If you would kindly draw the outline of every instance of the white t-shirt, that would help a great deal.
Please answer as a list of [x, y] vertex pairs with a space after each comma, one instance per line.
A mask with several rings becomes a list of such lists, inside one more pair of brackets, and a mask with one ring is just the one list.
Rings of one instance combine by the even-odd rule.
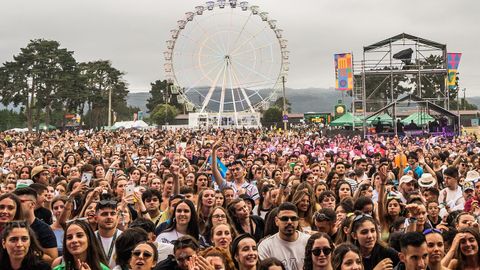
[[173, 242], [174, 241], [183, 236], [185, 235], [181, 233], [176, 231], [176, 229], [174, 229], [171, 231], [163, 232], [157, 236], [156, 241], [156, 242], [161, 243], [165, 243], [172, 244]]
[[98, 230], [95, 234], [98, 240], [98, 238], [100, 238], [102, 247], [107, 260], [108, 260], [107, 256], [111, 248], [112, 248], [111, 256], [108, 262], [109, 269], [113, 269], [116, 265], [115, 261], [116, 253], [115, 248], [115, 244], [114, 242], [112, 247], [111, 245], [112, 245], [113, 238], [118, 239], [118, 237], [122, 232], [121, 230], [117, 230], [113, 237], [105, 238], [101, 236], [100, 236]]
[[305, 253], [305, 247], [310, 236], [309, 234], [303, 233], [297, 230], [298, 236], [297, 240], [293, 242], [289, 242], [285, 241], [280, 238], [279, 233], [277, 233], [261, 241], [258, 247], [258, 252], [260, 260], [263, 260], [270, 257], [274, 257], [280, 260], [283, 264], [287, 270], [303, 270], [304, 261]]
[[156, 242], [154, 243], [157, 248], [158, 254], [158, 258], [157, 263], [164, 260], [169, 256], [167, 255], [173, 255], [173, 245], [169, 243], [164, 243]]
[[[445, 189], [447, 193], [446, 200], [446, 204], [450, 207], [450, 211], [463, 210], [464, 210], [465, 201], [462, 190], [460, 186], [458, 186], [456, 190], [451, 190], [448, 188], [444, 188], [444, 189], [440, 191], [439, 200], [439, 204], [443, 203], [444, 199], [443, 191], [444, 193]], [[440, 211], [440, 216], [442, 217], [448, 214], [447, 210], [443, 207]]]

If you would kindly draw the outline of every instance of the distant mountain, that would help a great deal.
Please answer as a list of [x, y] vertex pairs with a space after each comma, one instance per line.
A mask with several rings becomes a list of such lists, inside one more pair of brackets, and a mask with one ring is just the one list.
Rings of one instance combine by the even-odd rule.
[[[311, 112], [324, 112], [333, 111], [334, 106], [338, 101], [342, 99], [342, 93], [333, 89], [310, 88], [306, 89], [291, 89], [287, 88], [286, 91], [287, 100], [292, 104], [292, 112], [298, 113]], [[135, 93], [129, 93], [127, 99], [128, 106], [135, 106], [146, 112], [147, 111], [146, 104], [147, 100], [151, 95], [147, 92], [139, 92]], [[345, 92], [344, 102], [348, 108], [352, 100]]]

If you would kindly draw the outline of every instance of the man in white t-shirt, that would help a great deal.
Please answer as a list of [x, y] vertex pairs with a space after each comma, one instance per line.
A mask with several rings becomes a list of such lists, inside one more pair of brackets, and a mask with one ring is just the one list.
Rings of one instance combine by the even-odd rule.
[[279, 227], [279, 232], [261, 241], [258, 247], [258, 253], [261, 260], [272, 257], [279, 259], [283, 264], [287, 270], [302, 270], [303, 268], [305, 253], [305, 247], [310, 236], [295, 229], [299, 226], [299, 220], [297, 207], [293, 204], [289, 202], [284, 202], [279, 207], [277, 216], [275, 218], [275, 224]]
[[122, 232], [121, 230], [117, 229], [118, 219], [117, 202], [112, 199], [102, 199], [97, 203], [96, 210], [96, 219], [98, 226], [98, 230], [94, 233], [101, 246], [108, 263], [108, 266], [112, 269], [116, 266], [115, 261], [115, 242], [117, 238]]
[[439, 204], [441, 209], [440, 212], [440, 216], [442, 217], [448, 214], [449, 212], [459, 210], [463, 210], [464, 208], [465, 201], [461, 187], [458, 184], [458, 180], [459, 176], [458, 169], [452, 166], [444, 170], [443, 175], [444, 173], [444, 179], [446, 188], [440, 191], [439, 200]]

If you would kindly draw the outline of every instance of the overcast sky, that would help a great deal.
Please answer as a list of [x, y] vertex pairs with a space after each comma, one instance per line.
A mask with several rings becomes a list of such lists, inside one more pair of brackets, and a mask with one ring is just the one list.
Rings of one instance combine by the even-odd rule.
[[[475, 70], [480, 58], [480, 1], [474, 0], [449, 1], [439, 0], [257, 0], [253, 0], [248, 3], [259, 5], [262, 10], [269, 12], [271, 18], [278, 20], [278, 26], [284, 30], [284, 37], [289, 40], [290, 69], [287, 87], [297, 88], [320, 87], [325, 88], [334, 87], [333, 53], [353, 51], [355, 60], [361, 59], [363, 47], [403, 32], [446, 44], [449, 52], [463, 52], [459, 69], [461, 80], [461, 88], [467, 88], [467, 96], [480, 96], [480, 77]], [[166, 41], [170, 35], [169, 30], [175, 28], [177, 20], [184, 18], [184, 13], [206, 1], [182, 0], [0, 0], [0, 62], [10, 61], [14, 55], [32, 39], [41, 38], [57, 40], [64, 47], [75, 52], [76, 61], [91, 61], [101, 59], [111, 60], [114, 67], [126, 73], [125, 77], [132, 92], [148, 91], [150, 82], [163, 78], [163, 53]]]

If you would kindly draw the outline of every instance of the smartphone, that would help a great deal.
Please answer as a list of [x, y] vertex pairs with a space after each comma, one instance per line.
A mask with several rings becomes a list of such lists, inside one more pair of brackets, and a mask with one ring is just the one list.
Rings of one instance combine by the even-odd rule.
[[135, 186], [132, 184], [130, 184], [126, 186], [125, 191], [125, 195], [127, 196], [134, 193], [135, 189]]
[[87, 185], [88, 186], [90, 186], [91, 181], [93, 176], [93, 174], [89, 172], [86, 172], [82, 173], [81, 179], [81, 183], [83, 183]]

